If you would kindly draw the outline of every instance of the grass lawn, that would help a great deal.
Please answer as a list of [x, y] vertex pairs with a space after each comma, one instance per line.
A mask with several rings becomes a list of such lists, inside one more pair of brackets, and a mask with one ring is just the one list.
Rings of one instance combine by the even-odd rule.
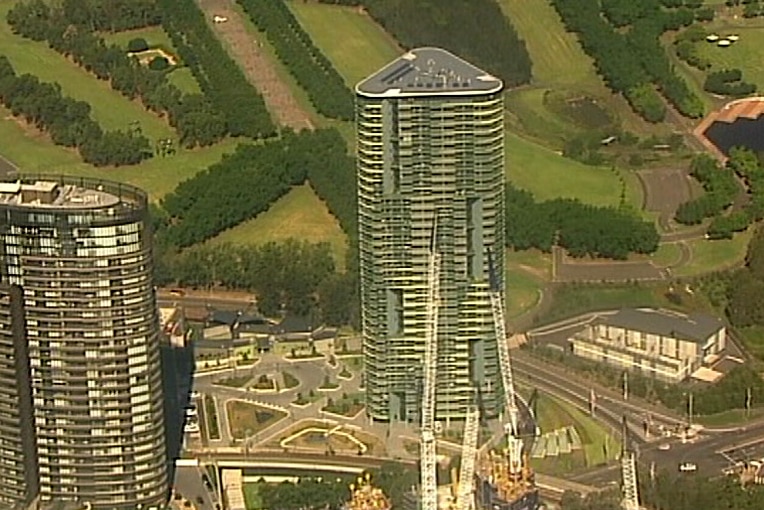
[[583, 453], [574, 453], [541, 459], [532, 459], [532, 463], [536, 469], [552, 474], [559, 474], [584, 467], [591, 467], [604, 463], [608, 460], [613, 459], [618, 452], [618, 442], [601, 426], [597, 422], [574, 407], [545, 394], [539, 394], [537, 423], [543, 433], [547, 433], [570, 426], [574, 427], [580, 435], [583, 445]]
[[648, 258], [658, 267], [670, 267], [681, 259], [681, 251], [678, 243], [664, 243], [659, 246], [657, 251]]
[[735, 409], [712, 415], [693, 417], [693, 420], [702, 425], [710, 427], [721, 427], [739, 425], [744, 425], [747, 421], [758, 419], [764, 416], [764, 407], [752, 407], [750, 413], [742, 409]]
[[260, 483], [246, 483], [242, 486], [244, 495], [245, 505], [248, 510], [261, 510], [263, 507], [263, 502], [262, 497], [260, 494]]
[[730, 240], [711, 240], [699, 239], [688, 242], [692, 254], [690, 262], [674, 271], [677, 276], [693, 276], [734, 267], [742, 263], [746, 255], [748, 244], [753, 234], [753, 229], [749, 228], [746, 232], [738, 233]]
[[217, 408], [214, 398], [210, 395], [205, 394], [203, 397], [204, 408], [204, 414], [207, 426], [207, 432], [209, 440], [219, 440], [221, 438]]
[[[508, 179], [515, 185], [532, 193], [537, 201], [549, 200], [560, 197], [577, 198], [583, 202], [595, 205], [619, 205], [621, 191], [621, 184], [617, 173], [612, 171], [609, 167], [595, 167], [586, 165], [565, 157], [551, 150], [528, 141], [507, 131], [505, 138], [506, 163]], [[642, 191], [635, 179], [626, 179], [626, 192], [628, 204], [642, 204]]]
[[583, 83], [601, 84], [601, 80], [595, 74], [592, 59], [583, 52], [576, 35], [566, 31], [559, 16], [548, 0], [499, 0], [499, 4], [521, 37], [525, 42], [533, 64], [533, 77], [535, 82], [543, 84], [567, 84], [579, 86]]
[[368, 16], [354, 8], [320, 4], [315, 2], [291, 1], [288, 4], [295, 16], [316, 45], [333, 64], [337, 70], [344, 78], [347, 84], [351, 87], [401, 54], [393, 38], [388, 34]]
[[542, 289], [544, 288], [545, 282], [535, 275], [521, 268], [512, 265], [508, 265], [507, 272], [507, 279], [505, 296], [506, 304], [507, 316], [511, 318], [519, 316], [536, 306], [540, 302]]
[[78, 153], [74, 150], [53, 145], [49, 138], [35, 130], [24, 127], [11, 118], [8, 110], [0, 107], [0, 139], [3, 140], [2, 154], [18, 166], [25, 173], [58, 173], [103, 178], [130, 183], [139, 187], [148, 192], [152, 200], [157, 201], [166, 194], [174, 190], [178, 183], [189, 178], [222, 158], [223, 154], [232, 152], [239, 141], [232, 139], [227, 140], [208, 148], [191, 150], [179, 149], [175, 156], [164, 158], [156, 157], [134, 166], [97, 168], [82, 162]]
[[330, 243], [337, 267], [344, 267], [345, 255], [347, 248], [347, 240], [337, 221], [329, 212], [325, 205], [317, 196], [307, 183], [293, 188], [290, 192], [275, 203], [264, 213], [251, 220], [242, 223], [216, 236], [209, 242], [216, 243], [227, 242], [240, 245], [253, 244], [260, 244], [270, 241], [283, 241], [290, 238], [309, 241], [313, 243], [326, 242]]
[[128, 129], [132, 122], [138, 122], [144, 134], [150, 139], [174, 137], [174, 130], [162, 119], [146, 110], [136, 101], [131, 101], [112, 89], [107, 82], [96, 79], [93, 75], [48, 47], [46, 43], [29, 40], [13, 34], [5, 19], [14, 2], [0, 3], [0, 53], [8, 57], [18, 74], [29, 73], [38, 77], [43, 82], [59, 82], [63, 94], [90, 104], [92, 116], [105, 130]]
[[741, 338], [746, 348], [750, 351], [752, 355], [760, 359], [764, 359], [764, 326], [749, 326], [751, 327], [738, 328], [737, 332]]
[[553, 298], [551, 308], [538, 319], [541, 324], [595, 310], [625, 307], [655, 307], [664, 305], [664, 300], [661, 295], [662, 288], [655, 286], [628, 284], [609, 284], [605, 285], [593, 284], [567, 284], [556, 287], [552, 294]]
[[243, 376], [233, 376], [220, 379], [215, 381], [214, 384], [220, 385], [233, 388], [241, 388], [246, 386], [253, 378], [249, 375]]
[[257, 433], [287, 416], [287, 413], [238, 400], [231, 400], [226, 403], [226, 411], [228, 414], [228, 420], [232, 437], [236, 439], [243, 439]]
[[[141, 38], [145, 39], [150, 47], [160, 47], [177, 57], [177, 53], [170, 39], [161, 27], [148, 27], [142, 29], [132, 30], [114, 33], [102, 33], [101, 36], [108, 42], [126, 48], [130, 40], [137, 38]], [[170, 82], [184, 92], [193, 93], [200, 93], [201, 91], [190, 69], [186, 67], [178, 67], [170, 72], [168, 76]]]
[[[743, 71], [743, 80], [757, 84], [759, 89], [764, 88], [764, 62], [761, 58], [761, 49], [764, 45], [764, 29], [760, 22], [748, 22], [744, 19], [739, 22], [731, 23], [715, 22], [709, 26], [709, 30], [718, 30], [720, 35], [736, 33], [741, 38], [730, 47], [720, 47], [715, 44], [704, 42], [697, 43], [700, 55], [708, 59], [712, 64], [711, 71], [717, 71], [725, 69], [739, 69]], [[756, 23], [760, 26], [749, 26]]]

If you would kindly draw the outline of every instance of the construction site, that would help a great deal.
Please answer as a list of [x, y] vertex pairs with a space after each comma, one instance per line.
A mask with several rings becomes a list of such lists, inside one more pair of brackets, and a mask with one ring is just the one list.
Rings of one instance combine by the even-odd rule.
[[[537, 430], [531, 411], [521, 413], [521, 406], [530, 409], [516, 394], [507, 339], [503, 292], [494, 273], [493, 260], [489, 250], [488, 255], [491, 306], [502, 378], [504, 399], [502, 413], [503, 433], [479, 447], [478, 440], [481, 424], [481, 415], [477, 397], [468, 412], [464, 424], [459, 468], [451, 471], [450, 481], [438, 480], [437, 444], [439, 431], [436, 426], [436, 386], [438, 351], [438, 309], [441, 272], [441, 257], [436, 244], [436, 234], [433, 228], [427, 275], [427, 310], [423, 364], [420, 436], [420, 483], [411, 510], [536, 510], [541, 505], [529, 456]], [[351, 488], [351, 500], [348, 504], [349, 510], [369, 510], [390, 507], [389, 499], [365, 477]]]

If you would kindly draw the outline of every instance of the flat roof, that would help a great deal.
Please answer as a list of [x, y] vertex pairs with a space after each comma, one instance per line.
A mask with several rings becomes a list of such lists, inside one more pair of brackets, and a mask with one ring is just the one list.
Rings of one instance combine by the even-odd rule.
[[639, 309], [622, 309], [614, 314], [601, 317], [596, 323], [659, 335], [665, 337], [671, 337], [699, 342], [703, 342], [725, 326], [719, 318], [704, 314], [696, 313], [688, 315], [661, 309], [637, 308]]
[[444, 49], [431, 47], [425, 47], [411, 50], [385, 66], [356, 85], [355, 90], [358, 95], [369, 97], [397, 97], [446, 95], [450, 96], [484, 94], [499, 92], [503, 87], [502, 81]]
[[[0, 182], [0, 204], [44, 208], [48, 207], [57, 208], [97, 208], [116, 205], [120, 202], [119, 197], [106, 191], [101, 187], [93, 189], [71, 184], [61, 184], [57, 182], [37, 180], [33, 182]], [[28, 197], [24, 192], [29, 192], [35, 194], [40, 193], [51, 196], [42, 197], [38, 196]]]

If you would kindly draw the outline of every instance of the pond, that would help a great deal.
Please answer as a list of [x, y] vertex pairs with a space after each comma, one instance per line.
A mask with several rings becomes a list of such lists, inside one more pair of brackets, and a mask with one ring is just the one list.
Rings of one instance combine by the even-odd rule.
[[754, 119], [739, 117], [732, 123], [715, 121], [704, 133], [707, 139], [723, 153], [729, 156], [729, 150], [735, 146], [742, 146], [750, 149], [756, 152], [764, 152], [764, 116]]

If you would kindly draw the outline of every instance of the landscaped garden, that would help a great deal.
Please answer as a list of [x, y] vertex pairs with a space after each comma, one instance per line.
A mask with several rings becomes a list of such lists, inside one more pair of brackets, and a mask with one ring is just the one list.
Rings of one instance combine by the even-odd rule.
[[241, 440], [250, 437], [255, 434], [274, 424], [287, 416], [287, 413], [281, 411], [240, 400], [229, 400], [226, 404], [226, 408], [230, 432], [233, 438]]

